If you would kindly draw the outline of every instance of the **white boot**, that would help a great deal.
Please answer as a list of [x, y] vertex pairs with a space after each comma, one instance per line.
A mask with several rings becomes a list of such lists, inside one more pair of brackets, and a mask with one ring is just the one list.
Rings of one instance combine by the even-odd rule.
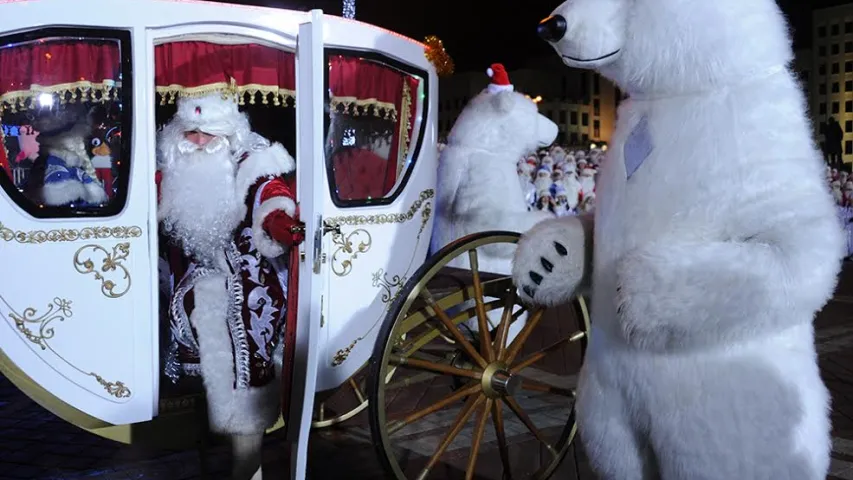
[[262, 480], [262, 474], [261, 469], [262, 461], [263, 433], [251, 435], [236, 435], [232, 436], [232, 451], [233, 455], [232, 480]]

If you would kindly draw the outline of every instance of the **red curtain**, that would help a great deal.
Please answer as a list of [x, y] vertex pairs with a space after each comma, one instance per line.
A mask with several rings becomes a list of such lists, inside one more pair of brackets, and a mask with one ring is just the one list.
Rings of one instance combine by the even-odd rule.
[[266, 96], [273, 93], [276, 103], [283, 98], [293, 97], [295, 90], [295, 57], [293, 53], [255, 44], [225, 45], [194, 41], [189, 42], [173, 42], [160, 45], [155, 48], [155, 81], [158, 93], [168, 96], [173, 100], [174, 95], [180, 93], [207, 93], [223, 89], [233, 81], [239, 92], [254, 95], [260, 93], [267, 100]]
[[364, 59], [339, 55], [331, 58], [329, 66], [329, 89], [333, 98], [346, 99], [350, 101], [357, 101], [360, 106], [371, 105], [380, 107], [387, 106], [395, 109], [400, 106], [402, 92], [403, 74], [384, 65]]
[[[374, 115], [382, 116], [395, 122], [396, 126], [390, 148], [389, 158], [381, 164], [381, 171], [377, 159], [363, 155], [351, 156], [350, 162], [363, 157], [374, 177], [373, 186], [370, 192], [361, 191], [364, 187], [357, 189], [342, 189], [362, 196], [348, 199], [380, 198], [388, 194], [395, 185], [400, 169], [399, 163], [404, 161], [408, 150], [417, 111], [417, 96], [420, 80], [382, 64], [366, 59], [339, 55], [331, 58], [329, 66], [329, 86], [333, 108], [344, 105], [344, 113], [364, 114], [363, 109], [372, 107]], [[338, 185], [348, 184], [353, 180], [342, 178], [347, 175], [348, 169], [336, 169]], [[377, 183], [376, 175], [383, 180]], [[357, 166], [358, 171], [363, 170], [363, 166]], [[341, 198], [346, 198], [340, 190]]]
[[25, 100], [43, 92], [54, 93], [65, 93], [80, 90], [100, 89], [103, 84], [112, 87], [119, 76], [121, 66], [119, 44], [113, 41], [83, 40], [43, 40], [6, 48], [0, 49], [0, 103], [5, 103], [12, 107], [21, 106]]

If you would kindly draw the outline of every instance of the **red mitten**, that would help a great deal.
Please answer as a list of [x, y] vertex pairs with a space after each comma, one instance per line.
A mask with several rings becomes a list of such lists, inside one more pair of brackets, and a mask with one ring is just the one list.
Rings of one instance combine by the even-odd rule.
[[292, 218], [283, 211], [279, 210], [271, 213], [264, 219], [263, 228], [271, 238], [283, 245], [289, 247], [301, 244], [305, 240], [304, 228], [304, 224]]

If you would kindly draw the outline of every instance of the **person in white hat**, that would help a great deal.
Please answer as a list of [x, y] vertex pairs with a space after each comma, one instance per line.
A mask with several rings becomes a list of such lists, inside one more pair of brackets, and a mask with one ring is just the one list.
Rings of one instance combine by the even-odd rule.
[[537, 195], [536, 206], [537, 210], [545, 212], [553, 213], [554, 201], [553, 195], [550, 186], [547, 188], [537, 190]]
[[534, 180], [534, 184], [537, 190], [549, 189], [553, 182], [552, 177], [553, 172], [550, 166], [546, 165], [542, 165], [536, 172], [536, 176]]
[[569, 195], [565, 187], [561, 184], [555, 182], [553, 196], [554, 194], [554, 213], [560, 217], [574, 214], [573, 211], [569, 204]]
[[97, 177], [88, 148], [92, 130], [90, 112], [85, 106], [78, 104], [65, 106], [42, 113], [34, 122], [34, 128], [40, 132], [37, 138], [41, 154], [34, 166], [26, 192], [33, 199], [48, 206], [70, 206], [76, 208], [86, 208], [103, 206], [109, 199], [103, 184]]
[[586, 193], [594, 191], [595, 187], [595, 176], [597, 172], [595, 169], [587, 166], [580, 171], [579, 181], [581, 185], [582, 192]]
[[172, 346], [165, 370], [174, 380], [181, 375], [201, 375], [205, 387], [210, 428], [215, 432], [232, 436], [234, 452], [234, 480], [261, 479], [261, 451], [263, 434], [279, 417], [283, 328], [288, 310], [287, 295], [288, 251], [304, 239], [304, 226], [296, 220], [296, 205], [291, 186], [285, 176], [294, 172], [295, 162], [281, 144], [272, 143], [251, 131], [248, 118], [239, 110], [234, 96], [215, 94], [197, 98], [179, 98], [176, 114], [160, 133], [158, 140], [158, 216], [162, 226], [161, 253], [175, 283], [170, 286], [169, 322]]

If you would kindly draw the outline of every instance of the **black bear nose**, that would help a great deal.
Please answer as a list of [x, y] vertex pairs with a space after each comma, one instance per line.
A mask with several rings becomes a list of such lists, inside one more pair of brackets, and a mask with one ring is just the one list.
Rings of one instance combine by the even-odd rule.
[[537, 34], [542, 39], [549, 42], [556, 42], [562, 39], [566, 32], [567, 28], [567, 23], [564, 17], [557, 15], [553, 15], [541, 21], [537, 28]]

